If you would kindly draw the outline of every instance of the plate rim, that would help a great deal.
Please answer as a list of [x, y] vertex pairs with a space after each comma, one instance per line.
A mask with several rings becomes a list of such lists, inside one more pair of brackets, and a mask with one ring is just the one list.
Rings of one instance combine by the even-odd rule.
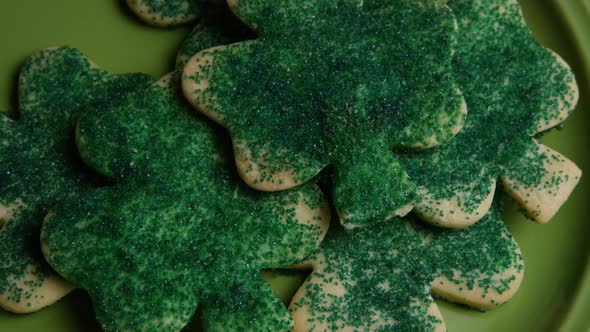
[[[590, 24], [586, 23], [590, 20], [590, 0], [586, 0], [564, 1], [554, 0], [553, 4], [557, 14], [568, 27], [574, 42], [575, 51], [580, 55], [579, 59], [582, 65], [582, 69], [587, 81], [590, 81], [590, 38], [585, 37], [590, 35]], [[587, 316], [590, 311], [590, 252], [587, 252], [584, 271], [581, 277], [570, 308], [559, 330], [561, 332], [569, 332], [590, 331], [590, 320]]]

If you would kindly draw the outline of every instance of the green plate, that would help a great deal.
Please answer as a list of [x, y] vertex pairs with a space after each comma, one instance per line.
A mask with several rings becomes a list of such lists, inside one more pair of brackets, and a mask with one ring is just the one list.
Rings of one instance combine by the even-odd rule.
[[[542, 226], [530, 222], [515, 212], [506, 217], [525, 256], [526, 272], [522, 287], [511, 302], [495, 310], [483, 313], [439, 301], [450, 331], [557, 331], [574, 332], [590, 330], [590, 244], [589, 237], [590, 231], [588, 198], [590, 194], [590, 180], [584, 176], [579, 186], [559, 213], [550, 224]], [[70, 45], [80, 49], [102, 67], [115, 73], [142, 71], [157, 77], [171, 69], [176, 48], [189, 29], [165, 30], [152, 29], [141, 24], [127, 11], [120, 0], [56, 0], [52, 1], [20, 0], [0, 2], [0, 39], [4, 45], [0, 53], [0, 111], [16, 108], [16, 98], [14, 91], [16, 74], [22, 61], [35, 50], [56, 45]], [[544, 138], [544, 142], [576, 162], [586, 174], [590, 174], [590, 153], [587, 149], [590, 137], [586, 128], [590, 121], [590, 11], [590, 0], [522, 0], [526, 17], [536, 37], [545, 45], [557, 51], [572, 65], [577, 75], [582, 94], [578, 109], [566, 123], [566, 130], [552, 132]], [[0, 331], [87, 331], [98, 330], [89, 300], [83, 292], [75, 292], [57, 304], [34, 314], [19, 316], [0, 311]], [[288, 298], [295, 286], [293, 280], [300, 281], [302, 276], [266, 276], [282, 298]]]

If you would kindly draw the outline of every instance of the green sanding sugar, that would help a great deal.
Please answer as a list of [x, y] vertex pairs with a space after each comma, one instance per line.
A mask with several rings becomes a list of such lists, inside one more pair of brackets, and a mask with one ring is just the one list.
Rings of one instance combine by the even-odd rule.
[[[360, 331], [370, 330], [381, 331], [434, 331], [441, 323], [440, 318], [428, 311], [433, 302], [430, 288], [434, 281], [441, 276], [447, 277], [451, 282], [464, 290], [480, 289], [484, 302], [494, 303], [490, 292], [504, 293], [509, 290], [511, 284], [522, 271], [522, 257], [508, 230], [501, 221], [501, 206], [497, 202], [486, 217], [479, 223], [465, 230], [441, 229], [423, 225], [417, 220], [404, 219], [370, 228], [348, 231], [338, 227], [332, 227], [313, 260], [325, 262], [323, 267], [311, 274], [305, 287], [306, 294], [293, 304], [295, 311], [305, 306], [310, 314], [308, 322], [312, 330], [337, 330], [347, 327]], [[329, 291], [326, 284], [336, 287], [340, 291]], [[512, 273], [503, 274], [511, 269]]]
[[153, 15], [155, 20], [161, 21], [163, 20], [170, 21], [169, 25], [177, 25], [185, 23], [192, 20], [196, 17], [199, 17], [203, 8], [208, 3], [217, 1], [220, 2], [223, 0], [126, 0], [129, 6], [145, 8], [148, 14]]
[[[468, 212], [473, 212], [490, 192], [490, 185], [501, 175], [506, 175], [528, 186], [538, 186], [546, 174], [543, 164], [548, 155], [539, 152], [539, 148], [532, 139], [540, 123], [549, 123], [558, 118], [563, 109], [573, 109], [571, 102], [574, 92], [569, 85], [575, 82], [572, 72], [560, 64], [551, 52], [537, 44], [530, 34], [522, 17], [518, 3], [512, 0], [453, 0], [448, 2], [458, 19], [459, 25], [459, 37], [453, 65], [455, 75], [462, 89], [468, 106], [469, 114], [464, 128], [455, 139], [445, 146], [422, 153], [409, 152], [404, 164], [411, 178], [436, 198], [442, 200], [451, 199], [459, 193], [468, 193], [461, 208]], [[552, 183], [547, 185], [558, 187], [560, 183]]]
[[159, 21], [169, 20], [168, 24], [154, 24], [158, 26], [174, 26], [192, 21], [198, 18], [198, 23], [185, 39], [178, 51], [176, 62], [176, 67], [180, 71], [190, 57], [202, 50], [216, 46], [229, 44], [254, 38], [254, 32], [232, 14], [225, 0], [127, 0], [128, 5], [135, 10], [140, 17], [147, 19], [145, 10], [152, 16], [148, 19]]
[[460, 109], [462, 100], [451, 74], [451, 55], [455, 37], [455, 19], [449, 8], [440, 1], [423, 1], [419, 4], [411, 1], [309, 0], [291, 0], [278, 3], [267, 0], [240, 0], [236, 12], [242, 20], [257, 28], [258, 39], [233, 45], [226, 49], [202, 53], [214, 56], [213, 60], [202, 68], [204, 75], [185, 72], [185, 81], [199, 82], [204, 79], [212, 83], [206, 91], [195, 91], [194, 103], [203, 105], [221, 116], [236, 141], [245, 142], [252, 153], [250, 160], [264, 163], [269, 168], [257, 181], [274, 181], [272, 175], [283, 171], [292, 172], [299, 183], [310, 179], [324, 166], [333, 163], [335, 171], [334, 203], [347, 223], [359, 225], [374, 217], [382, 219], [398, 209], [414, 202], [416, 198], [415, 186], [408, 179], [403, 167], [388, 149], [393, 145], [402, 146], [429, 145], [448, 141], [464, 119]]
[[[148, 76], [140, 75], [111, 75], [93, 66], [85, 56], [75, 49], [65, 47], [57, 49], [43, 51], [29, 58], [21, 70], [18, 90], [20, 103], [15, 121], [2, 115], [0, 155], [0, 204], [4, 212], [0, 225], [0, 293], [11, 301], [32, 306], [40, 299], [36, 291], [43, 286], [45, 278], [52, 274], [42, 257], [39, 245], [39, 232], [41, 224], [50, 207], [70, 195], [78, 195], [93, 184], [97, 178], [82, 165], [75, 148], [74, 133], [75, 123], [80, 114], [96, 112], [115, 105], [130, 92], [151, 82]], [[16, 283], [32, 279], [39, 281], [27, 284], [27, 290]]]
[[231, 44], [236, 42], [254, 38], [254, 32], [246, 26], [234, 16], [225, 3], [220, 5], [210, 4], [203, 10], [207, 13], [200, 19], [198, 23], [185, 39], [178, 52], [177, 59], [177, 68], [181, 71], [188, 59], [200, 51], [217, 46]]
[[197, 117], [177, 94], [175, 89], [155, 85], [145, 91], [131, 95], [124, 104], [97, 115], [83, 117], [79, 124], [78, 146], [85, 161], [111, 180], [113, 185], [65, 200], [55, 211], [55, 215], [45, 225], [42, 239], [46, 246], [45, 254], [51, 265], [65, 277], [90, 292], [100, 324], [107, 330], [171, 331], [180, 329], [187, 324], [198, 305], [202, 305], [203, 319], [207, 330], [288, 330], [291, 326], [291, 318], [285, 307], [264, 282], [260, 275], [261, 269], [285, 266], [296, 262], [314, 250], [321, 236], [318, 226], [299, 223], [308, 220], [297, 215], [296, 205], [301, 203], [311, 209], [323, 208], [322, 194], [312, 186], [275, 194], [256, 192], [243, 185], [226, 160], [228, 145], [203, 119]]

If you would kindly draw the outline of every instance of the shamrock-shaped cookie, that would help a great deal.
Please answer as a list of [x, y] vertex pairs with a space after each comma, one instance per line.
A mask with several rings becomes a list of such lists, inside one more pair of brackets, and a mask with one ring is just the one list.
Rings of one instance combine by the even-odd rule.
[[319, 191], [313, 186], [306, 186], [296, 190], [274, 194], [257, 192], [244, 185], [225, 160], [226, 144], [208, 123], [195, 115], [174, 88], [172, 74], [145, 91], [130, 96], [125, 104], [98, 115], [81, 118], [77, 138], [78, 147], [84, 160], [102, 174], [112, 180], [114, 184], [87, 194], [65, 200], [47, 219], [42, 232], [43, 252], [49, 263], [68, 280], [90, 293], [99, 321], [107, 331], [177, 331], [189, 322], [198, 305], [202, 305], [203, 317], [207, 330], [289, 330], [292, 323], [289, 313], [280, 300], [274, 296], [259, 274], [262, 269], [292, 265], [312, 252], [324, 235], [329, 221], [329, 211]]
[[469, 114], [463, 131], [448, 145], [419, 154], [410, 152], [409, 159], [405, 164], [411, 177], [423, 191], [425, 199], [415, 208], [426, 219], [437, 224], [452, 227], [466, 227], [476, 222], [484, 216], [492, 201], [498, 178], [507, 190], [523, 207], [530, 218], [540, 223], [548, 222], [568, 197], [580, 179], [581, 171], [570, 161], [558, 153], [538, 143], [536, 135], [561, 123], [573, 109], [578, 99], [578, 91], [574, 77], [566, 63], [558, 55], [534, 42], [525, 24], [519, 5], [516, 0], [451, 0], [449, 4], [457, 16], [459, 23], [459, 39], [454, 61], [455, 75], [463, 90], [469, 109]]
[[0, 307], [13, 312], [22, 313], [36, 311], [56, 301], [69, 291], [70, 287], [50, 269], [43, 259], [39, 244], [39, 233], [43, 219], [52, 206], [66, 197], [78, 195], [96, 181], [95, 175], [81, 163], [75, 146], [74, 129], [79, 114], [99, 111], [104, 107], [115, 105], [128, 93], [148, 84], [150, 80], [148, 76], [134, 74], [126, 75], [111, 75], [97, 67], [78, 51], [71, 48], [64, 47], [43, 50], [29, 58], [20, 71], [18, 91], [20, 105], [14, 119], [1, 115], [0, 178]]
[[287, 189], [308, 181], [327, 165], [334, 165], [334, 203], [344, 224], [349, 228], [364, 224], [369, 219], [382, 219], [407, 213], [416, 201], [416, 189], [397, 159], [389, 150], [392, 146], [429, 147], [448, 141], [462, 128], [465, 112], [465, 105], [451, 74], [451, 61], [455, 35], [455, 18], [443, 1], [433, 0], [422, 1], [300, 0], [277, 1], [263, 0], [231, 0], [229, 5], [245, 23], [257, 30], [259, 39], [206, 50], [195, 55], [186, 66], [183, 77], [183, 89], [188, 99], [203, 113], [228, 128], [232, 136], [236, 163], [240, 176], [252, 187], [266, 191]]
[[501, 219], [500, 206], [495, 206], [481, 222], [465, 230], [434, 228], [407, 219], [374, 227], [350, 231], [335, 227], [331, 229], [316, 255], [310, 261], [313, 272], [295, 295], [290, 308], [295, 319], [295, 331], [445, 331], [443, 319], [432, 297], [432, 292], [443, 298], [484, 310], [491, 309], [510, 299], [519, 287], [524, 271], [521, 252]]

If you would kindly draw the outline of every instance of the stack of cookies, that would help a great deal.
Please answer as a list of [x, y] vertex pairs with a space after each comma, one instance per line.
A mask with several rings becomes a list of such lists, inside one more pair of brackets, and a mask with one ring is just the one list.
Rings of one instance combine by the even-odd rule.
[[[558, 55], [538, 45], [528, 32], [517, 0], [126, 0], [130, 8], [146, 23], [162, 28], [198, 22], [181, 47], [171, 73], [157, 80], [142, 74], [109, 74], [70, 46], [45, 49], [30, 57], [22, 68], [18, 84], [19, 108], [14, 117], [3, 116], [0, 183], [0, 307], [15, 313], [30, 313], [51, 305], [76, 288], [89, 293], [99, 323], [105, 331], [179, 331], [199, 312], [205, 331], [445, 331], [444, 322], [433, 296], [484, 311], [507, 302], [520, 286], [525, 268], [522, 253], [502, 220], [506, 195], [514, 199], [530, 219], [543, 225], [552, 218], [577, 185], [582, 173], [574, 163], [537, 141], [540, 135], [561, 124], [576, 106], [579, 92], [572, 71]], [[263, 280], [260, 272], [269, 269], [300, 269], [312, 271], [286, 307]]]

